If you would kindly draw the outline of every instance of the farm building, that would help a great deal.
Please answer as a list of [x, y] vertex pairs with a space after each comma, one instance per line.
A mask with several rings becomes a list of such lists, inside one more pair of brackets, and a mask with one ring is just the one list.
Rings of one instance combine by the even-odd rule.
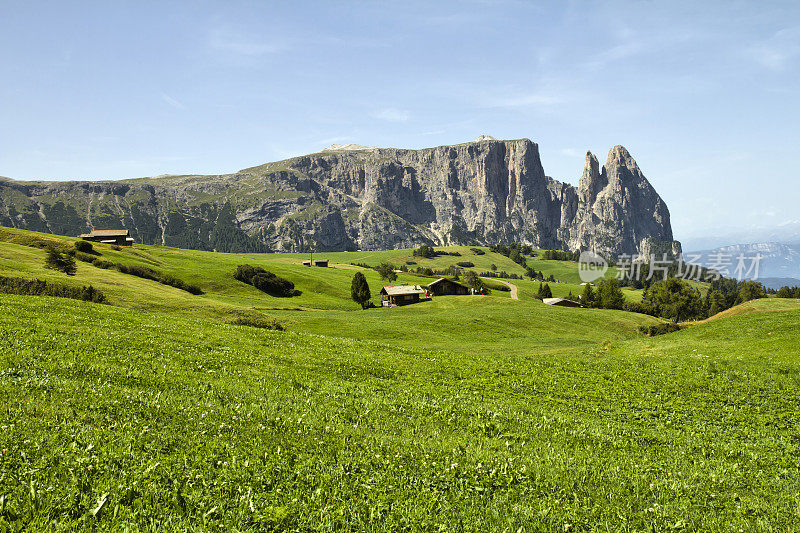
[[467, 295], [471, 293], [470, 287], [446, 278], [440, 278], [427, 285], [428, 289], [432, 294], [437, 296], [444, 295]]
[[78, 235], [79, 238], [87, 241], [96, 242], [107, 244], [113, 244], [121, 246], [131, 246], [135, 240], [129, 235], [129, 230], [122, 229], [120, 230], [93, 230], [87, 234]]
[[569, 307], [585, 307], [578, 302], [577, 302], [563, 298], [545, 298], [542, 302], [548, 305], [560, 306]]
[[382, 306], [396, 306], [409, 304], [419, 302], [421, 297], [426, 294], [426, 290], [418, 285], [399, 285], [395, 286], [385, 286], [381, 289], [380, 293], [382, 297]]
[[312, 262], [312, 260], [303, 260], [302, 263], [305, 266], [309, 266], [309, 267], [313, 265], [319, 267], [328, 267], [329, 263], [329, 259], [319, 259], [317, 260]]

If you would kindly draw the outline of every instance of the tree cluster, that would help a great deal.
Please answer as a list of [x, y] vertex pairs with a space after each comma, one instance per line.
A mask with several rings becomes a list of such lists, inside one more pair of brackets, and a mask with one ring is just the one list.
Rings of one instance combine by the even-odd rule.
[[777, 290], [776, 296], [780, 298], [800, 298], [800, 286], [788, 287], [790, 286], [784, 286]]
[[296, 290], [293, 282], [280, 277], [275, 274], [257, 266], [247, 265], [238, 265], [236, 270], [233, 275], [234, 278], [272, 296], [281, 297], [290, 297], [300, 295], [300, 291]]

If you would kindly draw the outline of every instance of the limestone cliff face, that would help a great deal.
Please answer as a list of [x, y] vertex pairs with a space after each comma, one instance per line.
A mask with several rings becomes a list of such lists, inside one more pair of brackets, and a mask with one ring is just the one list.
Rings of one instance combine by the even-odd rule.
[[506, 141], [482, 138], [475, 142], [420, 150], [385, 149], [350, 146], [273, 163], [222, 176], [175, 176], [114, 182], [34, 182], [0, 181], [0, 225], [76, 235], [89, 229], [125, 226], [138, 242], [227, 251], [274, 250], [278, 251], [380, 249], [410, 247], [422, 244], [527, 243], [541, 248], [590, 249], [612, 255], [641, 251], [644, 242], [673, 242], [668, 209], [623, 146], [613, 147], [602, 170], [593, 154], [587, 153], [586, 164], [577, 188], [545, 176], [536, 144], [527, 139]]

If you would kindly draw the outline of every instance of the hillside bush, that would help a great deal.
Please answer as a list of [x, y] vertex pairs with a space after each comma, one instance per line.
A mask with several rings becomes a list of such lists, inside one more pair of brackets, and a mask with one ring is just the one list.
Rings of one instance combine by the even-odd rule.
[[474, 263], [473, 263], [469, 261], [460, 261], [456, 263], [458, 266], [466, 268], [471, 268], [475, 266]]
[[278, 276], [271, 272], [267, 271], [261, 267], [249, 265], [238, 265], [233, 274], [234, 278], [250, 285], [261, 291], [276, 297], [290, 297], [300, 295], [300, 291], [294, 289], [294, 283]]
[[476, 255], [485, 255], [485, 251], [479, 248], [470, 248], [471, 251]]
[[99, 268], [104, 269], [108, 269], [113, 268], [115, 264], [113, 262], [105, 260], [98, 258], [94, 258], [91, 264], [96, 267]]
[[88, 241], [83, 240], [79, 240], [74, 243], [75, 249], [80, 252], [87, 254], [98, 253], [94, 249], [92, 243]]
[[83, 262], [92, 263], [97, 259], [95, 255], [90, 254], [79, 251], [74, 251], [73, 257], [78, 260]]
[[434, 258], [437, 256], [437, 252], [434, 250], [432, 246], [428, 245], [423, 245], [413, 250], [412, 255], [427, 258]]
[[96, 303], [106, 303], [106, 298], [102, 292], [96, 289], [92, 285], [87, 286], [77, 287], [67, 285], [38, 279], [33, 280], [15, 277], [0, 276], [0, 293], [21, 295], [40, 296], [50, 296], [68, 298], [86, 301]]
[[[97, 258], [93, 258], [91, 264], [97, 268], [106, 269], [115, 269], [121, 273], [134, 276], [153, 281], [180, 289], [195, 295], [200, 295], [204, 293], [199, 286], [189, 284], [171, 275], [146, 267], [138, 265], [126, 265], [112, 262]], [[76, 256], [82, 252], [76, 252]]]
[[261, 291], [276, 297], [290, 297], [294, 296], [299, 292], [294, 290], [294, 283], [278, 276], [271, 272], [265, 271], [265, 272], [256, 274], [251, 281], [252, 286]]
[[74, 275], [77, 270], [75, 259], [67, 253], [63, 252], [51, 247], [52, 248], [48, 248], [44, 266], [46, 268], [62, 272], [68, 275]]

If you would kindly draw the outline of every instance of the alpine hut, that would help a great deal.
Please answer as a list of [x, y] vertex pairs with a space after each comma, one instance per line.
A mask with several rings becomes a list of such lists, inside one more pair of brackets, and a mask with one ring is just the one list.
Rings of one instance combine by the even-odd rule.
[[426, 290], [418, 285], [398, 285], [394, 286], [385, 286], [381, 289], [380, 293], [382, 297], [382, 306], [397, 306], [415, 303], [419, 302], [421, 297], [426, 294]]

